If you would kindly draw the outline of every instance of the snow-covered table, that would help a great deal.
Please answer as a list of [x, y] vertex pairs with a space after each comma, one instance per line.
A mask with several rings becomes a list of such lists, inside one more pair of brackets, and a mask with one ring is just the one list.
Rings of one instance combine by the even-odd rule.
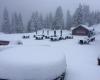
[[38, 47], [40, 46], [16, 46], [18, 47], [11, 48], [7, 50], [5, 50], [1, 52], [0, 53], [0, 79], [17, 80], [52, 80], [59, 77], [61, 75], [66, 71], [66, 59], [64, 54], [56, 50], [55, 48], [42, 46]]

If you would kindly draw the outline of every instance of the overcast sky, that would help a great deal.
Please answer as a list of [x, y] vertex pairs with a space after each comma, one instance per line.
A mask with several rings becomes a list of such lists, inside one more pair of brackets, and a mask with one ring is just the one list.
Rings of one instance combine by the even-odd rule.
[[47, 14], [46, 13], [52, 12], [50, 11], [54, 12], [58, 6], [62, 6], [64, 13], [68, 10], [66, 9], [68, 9], [73, 13], [76, 8], [77, 8], [79, 3], [86, 4], [88, 4], [92, 10], [100, 10], [99, 6], [100, 8], [100, 3], [98, 1], [100, 0], [0, 0], [0, 8], [2, 9], [6, 6], [8, 8], [9, 12], [14, 13], [12, 12], [18, 11], [16, 12], [21, 12], [23, 15], [25, 19], [25, 16], [28, 20], [28, 18], [32, 13], [34, 11], [38, 11], [44, 14], [43, 15]]

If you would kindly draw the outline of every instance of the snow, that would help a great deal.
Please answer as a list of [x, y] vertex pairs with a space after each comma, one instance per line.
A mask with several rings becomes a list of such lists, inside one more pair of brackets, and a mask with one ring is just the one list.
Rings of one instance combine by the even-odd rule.
[[100, 34], [100, 24], [95, 25], [91, 26], [95, 28], [95, 30], [96, 34]]
[[[29, 67], [25, 68], [26, 64], [29, 62], [30, 65], [34, 63], [36, 61], [31, 61], [32, 56], [23, 66], [21, 65], [23, 62], [26, 62], [26, 57], [29, 55], [34, 55], [32, 54], [30, 50], [28, 55], [26, 51], [22, 51], [24, 50], [22, 49], [26, 50], [26, 48], [33, 50], [32, 52], [35, 52], [36, 52], [37, 48], [39, 48], [37, 52], [41, 53], [42, 54], [40, 54], [42, 58], [44, 57], [43, 55], [49, 56], [48, 55], [48, 53], [52, 53], [57, 51], [57, 53], [53, 54], [56, 58], [56, 59], [60, 58], [61, 60], [63, 56], [61, 58], [59, 54], [61, 51], [62, 55], [64, 53], [66, 55], [67, 71], [66, 69], [67, 75], [66, 80], [100, 80], [100, 66], [97, 65], [97, 59], [100, 54], [100, 34], [96, 35], [96, 41], [94, 42], [92, 42], [88, 45], [79, 45], [78, 42], [78, 40], [82, 37], [78, 36], [74, 36], [74, 39], [69, 39], [56, 42], [52, 42], [49, 40], [36, 40], [32, 37], [33, 35], [33, 33], [30, 33], [31, 38], [29, 39], [22, 39], [22, 35], [26, 35], [25, 34], [21, 34], [5, 35], [0, 36], [0, 37], [12, 39], [10, 40], [22, 40], [23, 42], [23, 47], [21, 46], [15, 46], [4, 49], [0, 52], [0, 64], [7, 65], [8, 63], [8, 66], [1, 66], [0, 68], [4, 68], [4, 69], [6, 76], [11, 76], [12, 73], [15, 78], [17, 76], [14, 74], [18, 73], [19, 78], [24, 76], [24, 77], [29, 79], [32, 80], [36, 80], [30, 77], [37, 74], [35, 74], [27, 75], [30, 74], [25, 72], [30, 71], [30, 73], [34, 72], [38, 72], [36, 73], [40, 75], [37, 77], [43, 78], [47, 76], [43, 76], [43, 74], [49, 75], [50, 77], [56, 75], [51, 75], [57, 71], [58, 74], [66, 68], [62, 69], [61, 68], [61, 67], [55, 66], [55, 67], [47, 63], [49, 60], [49, 62], [54, 63], [58, 62], [58, 60], [54, 61], [56, 62], [53, 62], [54, 58], [48, 57], [46, 59], [47, 61], [43, 60], [39, 60], [39, 58], [33, 58], [39, 54], [37, 54], [32, 58], [36, 59], [37, 63], [40, 64], [41, 62], [45, 62], [43, 63], [49, 65], [47, 66], [42, 70], [38, 68], [40, 67], [36, 67], [36, 69], [32, 68]], [[21, 66], [22, 66], [21, 71], [21, 73], [19, 73], [20, 71], [20, 69], [15, 70], [16, 67], [19, 68]], [[9, 65], [9, 59], [12, 63], [15, 62], [13, 66], [12, 68], [11, 66], [11, 62]], [[24, 56], [19, 56], [20, 52], [20, 51], [23, 52], [22, 55], [26, 55], [23, 57]], [[46, 55], [44, 52], [45, 51], [40, 49], [45, 49], [47, 53]], [[7, 74], [6, 73], [7, 72], [11, 71], [9, 70], [13, 71], [11, 73]], [[64, 31], [64, 34], [68, 34], [69, 32]], [[4, 59], [5, 63], [2, 63], [2, 60]], [[41, 76], [38, 71], [40, 71], [40, 73], [43, 73]], [[43, 68], [44, 66], [41, 64], [40, 66]], [[3, 74], [2, 70], [1, 72], [0, 70], [0, 74]], [[16, 63], [20, 64], [20, 65], [18, 66], [15, 66], [18, 64]], [[53, 69], [50, 69], [50, 67], [54, 67]], [[0, 75], [0, 76], [5, 77], [4, 75]], [[46, 74], [45, 71], [48, 70], [48, 71]], [[21, 59], [23, 61], [18, 61]], [[52, 55], [50, 54], [49, 54], [50, 57]], [[13, 60], [12, 62], [11, 60], [12, 58]], [[59, 65], [61, 66], [61, 64], [57, 64]], [[98, 29], [100, 30], [99, 26]], [[51, 49], [48, 51], [46, 50]], [[4, 58], [2, 58], [3, 55]], [[62, 62], [64, 60], [60, 61]], [[58, 70], [59, 68], [60, 70], [60, 71]], [[16, 71], [16, 73], [13, 72]], [[13, 52], [12, 50], [13, 47]], [[10, 52], [12, 53], [7, 53]], [[15, 53], [18, 52], [19, 52], [19, 53]], [[12, 56], [14, 57], [9, 57]], [[24, 69], [23, 67], [24, 65]], [[12, 55], [9, 55], [10, 54]], [[17, 62], [16, 61], [17, 59]], [[23, 76], [20, 76], [21, 75]]]
[[51, 80], [59, 76], [64, 72], [66, 71], [66, 59], [64, 54], [58, 51], [54, 48], [42, 46], [38, 47], [40, 46], [18, 46], [2, 51], [0, 55], [0, 77], [5, 79], [6, 77], [6, 79], [17, 80], [26, 80], [24, 79], [29, 80], [31, 79], [36, 80], [49, 80], [49, 79]]

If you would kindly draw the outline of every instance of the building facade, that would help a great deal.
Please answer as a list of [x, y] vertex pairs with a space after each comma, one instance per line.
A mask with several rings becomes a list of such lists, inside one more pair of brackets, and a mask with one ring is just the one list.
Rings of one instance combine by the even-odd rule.
[[83, 36], [91, 36], [93, 31], [93, 28], [90, 28], [84, 25], [80, 25], [77, 27], [72, 29], [72, 35]]

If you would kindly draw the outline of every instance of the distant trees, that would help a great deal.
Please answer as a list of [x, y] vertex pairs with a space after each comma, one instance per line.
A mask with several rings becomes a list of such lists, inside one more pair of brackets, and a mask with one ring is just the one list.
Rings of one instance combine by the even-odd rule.
[[52, 29], [53, 29], [53, 20], [54, 22], [53, 18], [54, 20], [52, 13], [49, 13], [48, 17], [49, 19], [49, 28]]
[[25, 29], [24, 29], [22, 17], [21, 12], [18, 16], [18, 25], [17, 32], [19, 33], [23, 33]]
[[23, 20], [21, 13], [17, 14], [19, 13], [16, 12], [10, 16], [12, 17], [10, 18], [7, 8], [5, 8], [3, 13], [1, 26], [0, 28], [2, 32], [7, 33], [19, 33], [28, 32], [32, 32], [43, 29], [50, 29], [55, 30], [62, 29], [60, 30], [65, 29], [69, 30], [72, 28], [70, 27], [75, 27], [81, 24], [85, 24], [86, 25], [91, 26], [95, 24], [99, 24], [100, 22], [100, 12], [98, 11], [91, 11], [88, 5], [85, 5], [79, 4], [78, 8], [77, 8], [73, 14], [69, 11], [71, 10], [67, 10], [66, 17], [66, 22], [63, 14], [63, 11], [61, 6], [60, 6], [56, 9], [55, 14], [52, 14], [51, 12], [44, 16], [40, 13], [36, 11], [37, 12], [33, 12], [31, 17], [30, 18], [30, 19], [27, 24], [27, 26], [24, 25]]
[[47, 15], [44, 20], [44, 28], [46, 29], [50, 29], [49, 20], [49, 16]]
[[64, 24], [63, 11], [61, 6], [59, 6], [56, 11], [53, 23], [53, 28], [56, 29], [64, 29]]
[[2, 27], [2, 32], [6, 33], [10, 33], [11, 31], [10, 19], [9, 16], [7, 8], [5, 8], [3, 14]]
[[69, 30], [71, 29], [72, 25], [72, 17], [69, 10], [68, 9], [67, 14], [66, 25], [66, 29]]
[[95, 24], [99, 24], [100, 22], [100, 13], [98, 10], [97, 12], [93, 11], [91, 13], [89, 6], [87, 5], [81, 5], [80, 3], [79, 7], [78, 7], [73, 15], [73, 26], [76, 26], [80, 24], [84, 24], [90, 26], [94, 25]]
[[76, 26], [80, 24], [83, 24], [83, 12], [82, 8], [83, 10], [81, 3], [78, 8], [76, 10], [73, 16], [73, 25]]
[[83, 14], [83, 24], [85, 24], [89, 26], [90, 25], [92, 24], [89, 23], [90, 19], [90, 12], [91, 14], [90, 9], [88, 5], [83, 5], [83, 10], [82, 8]]
[[21, 13], [19, 14], [16, 13], [16, 11], [13, 15], [12, 13], [11, 20], [10, 19], [7, 8], [5, 8], [3, 14], [2, 23], [1, 27], [1, 31], [5, 33], [23, 33], [25, 29], [24, 29], [22, 17]]
[[43, 16], [44, 15], [40, 14], [39, 19], [39, 27], [40, 25], [39, 30], [44, 28], [44, 23]]
[[12, 29], [11, 30], [12, 33], [16, 33], [16, 20], [17, 14], [16, 13], [12, 15], [11, 22]]
[[23, 33], [25, 29], [24, 29], [22, 17], [21, 13], [19, 14], [18, 14], [15, 12], [12, 16], [11, 25], [12, 31], [11, 29], [12, 33]]
[[[42, 27], [39, 26], [42, 26], [42, 20], [42, 16], [40, 16], [41, 18], [39, 18], [39, 14], [38, 12], [34, 12], [32, 15], [32, 16], [28, 23], [28, 27], [27, 25], [28, 32], [33, 32], [38, 30]], [[40, 19], [41, 19], [41, 20], [40, 21]]]

